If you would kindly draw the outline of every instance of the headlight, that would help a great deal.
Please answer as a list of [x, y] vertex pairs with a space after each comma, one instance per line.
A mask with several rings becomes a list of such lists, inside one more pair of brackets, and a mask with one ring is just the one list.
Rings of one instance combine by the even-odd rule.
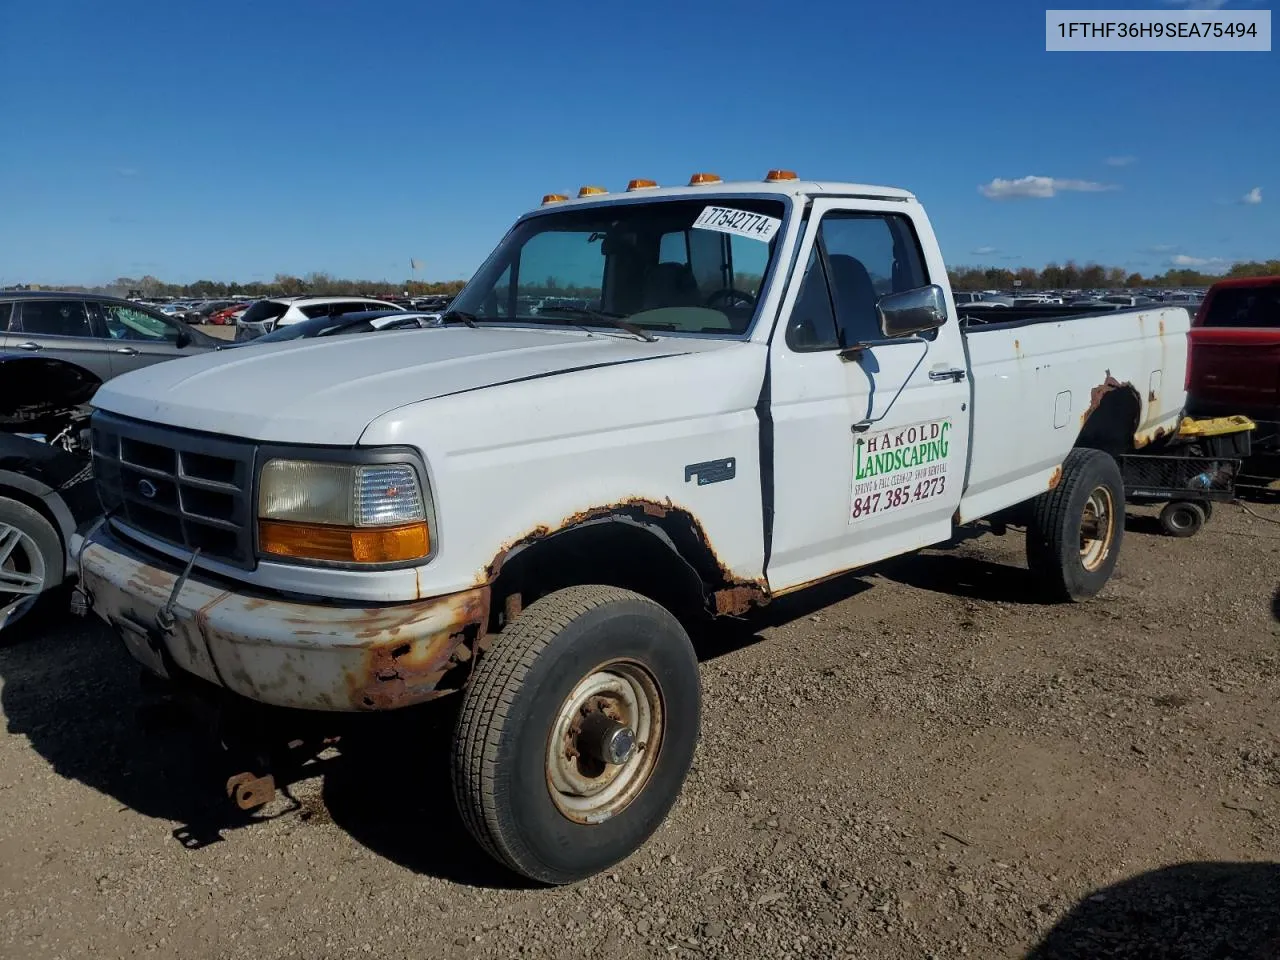
[[351, 464], [273, 458], [265, 463], [260, 474], [258, 505], [260, 552], [292, 558], [351, 563], [394, 563], [426, 558], [430, 553], [428, 497], [415, 467], [409, 463]]

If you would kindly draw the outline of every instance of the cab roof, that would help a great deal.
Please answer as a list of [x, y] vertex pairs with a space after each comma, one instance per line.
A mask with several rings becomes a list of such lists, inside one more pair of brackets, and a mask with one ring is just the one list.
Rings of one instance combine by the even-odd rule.
[[622, 199], [669, 198], [690, 198], [748, 194], [785, 196], [808, 199], [824, 196], [850, 196], [908, 201], [916, 199], [913, 193], [900, 188], [838, 181], [814, 181], [793, 179], [777, 181], [756, 180], [744, 181], [728, 181], [691, 185], [645, 187], [629, 190], [624, 188], [580, 196], [565, 193], [566, 199], [544, 203], [537, 209], [556, 209], [611, 202]]

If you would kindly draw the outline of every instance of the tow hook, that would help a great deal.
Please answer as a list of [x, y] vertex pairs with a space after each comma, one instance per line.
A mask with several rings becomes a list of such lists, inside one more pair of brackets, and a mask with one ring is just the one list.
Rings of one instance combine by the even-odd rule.
[[92, 608], [92, 597], [88, 592], [79, 586], [76, 586], [72, 591], [69, 601], [69, 610], [72, 615], [79, 617], [86, 617]]
[[242, 772], [229, 778], [226, 783], [226, 794], [242, 810], [251, 810], [267, 804], [275, 797], [276, 789], [274, 777], [270, 774], [258, 776], [250, 772]]

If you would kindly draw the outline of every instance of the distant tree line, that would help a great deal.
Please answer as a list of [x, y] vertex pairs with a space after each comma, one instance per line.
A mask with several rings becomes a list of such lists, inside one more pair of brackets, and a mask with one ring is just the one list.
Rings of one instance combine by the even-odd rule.
[[1236, 263], [1225, 274], [1209, 274], [1193, 269], [1170, 269], [1164, 273], [1147, 276], [1134, 272], [1128, 273], [1120, 267], [1107, 267], [1094, 263], [1087, 263], [1082, 267], [1069, 259], [1063, 266], [1050, 262], [1042, 270], [1026, 267], [1015, 270], [992, 267], [960, 267], [947, 270], [952, 287], [960, 290], [1011, 289], [1016, 280], [1021, 281], [1021, 289], [1063, 289], [1176, 287], [1204, 287], [1224, 278], [1280, 275], [1280, 260], [1256, 261]]

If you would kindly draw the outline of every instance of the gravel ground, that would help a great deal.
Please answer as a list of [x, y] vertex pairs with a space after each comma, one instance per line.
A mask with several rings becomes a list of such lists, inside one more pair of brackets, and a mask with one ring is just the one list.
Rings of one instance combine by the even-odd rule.
[[1280, 658], [1271, 598], [1280, 578], [1280, 507], [1253, 506], [1270, 523], [1224, 505], [1200, 536], [1183, 541], [1157, 536], [1150, 515], [1131, 516], [1118, 573], [1101, 598], [1078, 607], [1040, 606], [1031, 601], [1019, 532], [922, 552], [779, 604], [759, 625], [702, 639], [705, 728], [694, 771], [671, 817], [646, 847], [608, 874], [565, 889], [528, 889], [494, 866], [467, 840], [449, 794], [442, 738], [448, 707], [376, 732], [379, 746], [333, 757], [255, 819], [237, 822], [208, 783], [210, 766], [186, 732], [138, 717], [136, 670], [97, 622], [67, 620], [0, 652], [0, 699], [7, 730], [0, 744], [0, 957], [417, 957], [797, 957], [1273, 958], [1280, 955]]

